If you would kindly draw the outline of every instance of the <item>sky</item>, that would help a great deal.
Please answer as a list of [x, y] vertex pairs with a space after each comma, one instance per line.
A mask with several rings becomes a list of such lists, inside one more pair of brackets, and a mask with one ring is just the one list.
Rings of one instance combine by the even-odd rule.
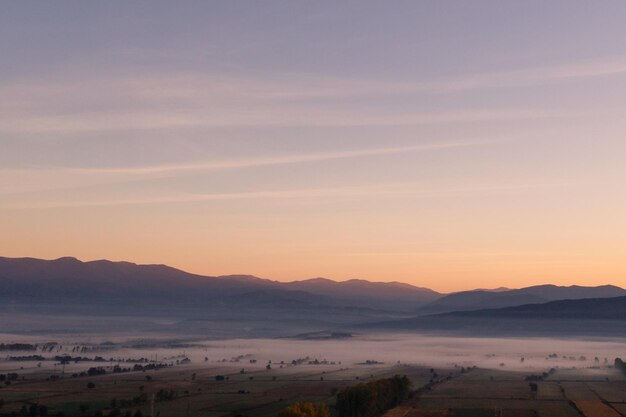
[[0, 256], [18, 257], [106, 259], [165, 264], [205, 275], [248, 274], [284, 281], [317, 277], [405, 282], [442, 291], [552, 283], [562, 285], [626, 284], [626, 1], [597, 2], [569, 1], [317, 1], [136, 2], [32, 1], [0, 3]]

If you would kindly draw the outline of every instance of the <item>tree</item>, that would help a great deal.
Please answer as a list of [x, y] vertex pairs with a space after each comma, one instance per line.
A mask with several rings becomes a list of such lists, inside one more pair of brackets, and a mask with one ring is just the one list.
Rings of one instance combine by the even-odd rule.
[[328, 408], [326, 404], [316, 404], [309, 402], [299, 402], [282, 410], [278, 415], [280, 417], [330, 417], [330, 413]]
[[337, 395], [336, 408], [340, 417], [372, 417], [381, 414], [385, 411], [398, 405], [409, 397], [411, 382], [406, 376], [401, 376], [397, 375], [393, 377], [361, 384], [343, 389]]

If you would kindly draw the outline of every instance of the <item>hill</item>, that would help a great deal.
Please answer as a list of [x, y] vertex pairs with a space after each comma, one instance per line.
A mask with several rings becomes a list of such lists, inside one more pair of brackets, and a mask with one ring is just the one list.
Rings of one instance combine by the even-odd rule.
[[620, 297], [552, 301], [547, 303], [531, 304], [505, 308], [468, 311], [460, 311], [388, 321], [364, 325], [363, 328], [391, 331], [411, 331], [460, 334], [466, 335], [499, 336], [515, 335], [526, 336], [565, 336], [570, 335], [611, 336], [622, 335], [626, 330], [626, 296]]
[[274, 296], [282, 301], [290, 300], [321, 305], [335, 305], [374, 309], [409, 310], [416, 305], [422, 305], [437, 298], [440, 294], [430, 290], [399, 283], [386, 283], [357, 280], [338, 282], [322, 278], [284, 283], [246, 275], [235, 275], [214, 277], [191, 274], [165, 265], [139, 265], [128, 262], [114, 262], [106, 260], [83, 262], [75, 258], [67, 257], [51, 260], [28, 258], [0, 258], [0, 298], [13, 301], [20, 300], [55, 302], [66, 300], [94, 303], [133, 300], [143, 303], [164, 299], [171, 303], [193, 304], [239, 296], [247, 298], [254, 293], [263, 293], [266, 298]]
[[572, 286], [539, 285], [518, 289], [503, 290], [495, 291], [479, 290], [459, 292], [443, 296], [424, 306], [418, 308], [416, 312], [425, 315], [443, 312], [477, 310], [509, 307], [518, 305], [543, 303], [551, 301], [569, 299], [604, 298], [626, 296], [626, 290], [616, 286], [606, 285], [594, 287]]
[[588, 320], [600, 319], [617, 320], [622, 320], [626, 319], [626, 296], [621, 297], [607, 298], [598, 298], [571, 300], [561, 300], [538, 304], [530, 304], [512, 307], [496, 309], [488, 309], [472, 311], [452, 312], [439, 315], [441, 317], [486, 317], [528, 319], [544, 320], [549, 319]]
[[[546, 320], [564, 320], [574, 327], [572, 317], [579, 317], [581, 321], [596, 319], [613, 321], [623, 313], [622, 299], [626, 299], [626, 290], [612, 286], [589, 287], [544, 285], [518, 289], [479, 290], [443, 295], [431, 290], [397, 282], [385, 283], [353, 279], [341, 282], [320, 278], [284, 283], [248, 275], [208, 276], [197, 275], [164, 265], [143, 265], [105, 260], [85, 262], [69, 257], [52, 260], [0, 257], [0, 331], [33, 332], [47, 330], [104, 332], [108, 329], [147, 330], [158, 332], [197, 334], [203, 337], [264, 336], [283, 336], [323, 331], [348, 331], [354, 328], [448, 331], [509, 332], [514, 328], [523, 331], [552, 331], [557, 325]], [[570, 299], [552, 304], [549, 300]], [[625, 298], [608, 298], [617, 295]]]
[[[432, 291], [397, 283], [376, 283], [354, 280], [345, 283], [319, 279], [284, 283], [243, 275], [216, 277], [196, 275], [163, 265], [138, 265], [133, 263], [104, 260], [85, 262], [69, 257], [52, 260], [28, 258], [0, 258], [0, 312], [20, 314], [24, 321], [8, 320], [1, 330], [35, 330], [44, 322], [30, 319], [33, 314], [45, 316], [45, 322], [54, 324], [53, 316], [100, 320], [104, 317], [127, 317], [126, 321], [117, 325], [128, 326], [133, 322], [140, 327], [163, 331], [198, 332], [221, 335], [225, 332], [234, 335], [246, 334], [283, 335], [337, 328], [344, 324], [409, 316], [409, 311], [417, 305], [423, 305], [439, 295]], [[71, 325], [61, 320], [58, 325], [76, 330], [91, 328], [86, 324], [81, 326], [73, 319]]]
[[439, 298], [443, 295], [428, 288], [416, 287], [408, 284], [397, 282], [385, 283], [354, 279], [346, 281], [338, 282], [323, 278], [316, 278], [307, 280], [285, 283], [282, 287], [292, 290], [297, 290], [320, 295], [351, 305], [375, 306], [383, 309], [409, 311], [413, 310], [416, 305], [423, 305]]

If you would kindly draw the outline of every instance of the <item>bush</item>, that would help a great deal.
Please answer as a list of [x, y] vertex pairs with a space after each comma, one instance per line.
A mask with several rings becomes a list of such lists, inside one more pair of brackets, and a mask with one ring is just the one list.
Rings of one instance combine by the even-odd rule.
[[278, 414], [279, 417], [329, 417], [330, 415], [329, 410], [326, 404], [314, 404], [310, 402], [300, 402], [288, 407], [287, 407]]

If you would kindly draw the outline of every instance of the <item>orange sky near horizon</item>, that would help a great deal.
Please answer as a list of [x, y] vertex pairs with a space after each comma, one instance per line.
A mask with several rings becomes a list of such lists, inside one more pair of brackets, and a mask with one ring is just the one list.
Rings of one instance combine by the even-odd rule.
[[[123, 205], [118, 207], [61, 207], [50, 209], [7, 210], [13, 222], [2, 227], [10, 240], [2, 239], [3, 256], [55, 258], [68, 255], [84, 260], [103, 259], [126, 260], [138, 263], [163, 263], [191, 272], [208, 275], [249, 274], [271, 279], [288, 281], [322, 276], [338, 280], [357, 278], [379, 281], [400, 281], [445, 292], [477, 288], [518, 287], [548, 283], [560, 285], [626, 285], [622, 239], [625, 223], [610, 205], [597, 209], [598, 217], [586, 222], [587, 210], [569, 210], [553, 188], [542, 190], [488, 191], [464, 193], [460, 195], [416, 197], [409, 192], [386, 196], [383, 203], [375, 196], [319, 196], [297, 199], [285, 198], [220, 202]], [[598, 189], [588, 189], [584, 195], [579, 186], [565, 192], [587, 201], [597, 200]], [[364, 199], [372, 205], [362, 207]], [[220, 213], [209, 218], [206, 213]]]

